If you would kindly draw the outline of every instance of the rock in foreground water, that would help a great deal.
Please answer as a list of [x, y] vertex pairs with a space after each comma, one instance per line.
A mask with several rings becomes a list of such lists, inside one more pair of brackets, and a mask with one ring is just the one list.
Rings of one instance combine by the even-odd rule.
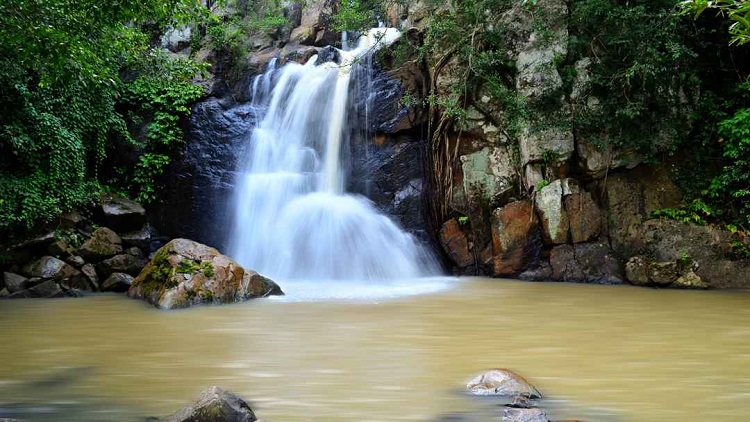
[[474, 378], [467, 384], [467, 388], [472, 394], [481, 395], [496, 395], [508, 397], [513, 397], [520, 396], [530, 398], [541, 398], [542, 396], [540, 392], [521, 376], [507, 369], [492, 369]]
[[202, 391], [198, 398], [190, 405], [184, 408], [168, 418], [166, 422], [252, 422], [258, 420], [248, 404], [240, 398], [233, 394], [218, 387], [214, 386]]
[[272, 295], [284, 295], [276, 283], [252, 270], [246, 270], [230, 258], [211, 247], [186, 239], [174, 239], [158, 250], [152, 259], [133, 282], [128, 292], [129, 297], [142, 298], [162, 309], [182, 308], [204, 303], [229, 303]]

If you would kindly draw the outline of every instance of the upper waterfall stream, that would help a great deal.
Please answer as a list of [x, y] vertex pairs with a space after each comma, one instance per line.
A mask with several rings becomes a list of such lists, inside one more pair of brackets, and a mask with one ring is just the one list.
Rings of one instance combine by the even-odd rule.
[[368, 73], [358, 71], [366, 56], [383, 44], [394, 41], [399, 35], [395, 29], [376, 29], [361, 37], [356, 48], [350, 51], [337, 51], [341, 63], [330, 61], [321, 64], [315, 55], [306, 64], [290, 63], [277, 67], [275, 58], [269, 65], [267, 71], [254, 79], [252, 102], [260, 120], [249, 140], [239, 169], [234, 206], [234, 225], [229, 243], [229, 254], [243, 264], [281, 282], [321, 280], [355, 280], [360, 281], [406, 279], [438, 274], [438, 265], [429, 252], [387, 216], [380, 213], [369, 199], [345, 192], [348, 151], [351, 133], [358, 127], [352, 108], [357, 96], [365, 95], [365, 101], [371, 100], [371, 93], [357, 89], [356, 78]]

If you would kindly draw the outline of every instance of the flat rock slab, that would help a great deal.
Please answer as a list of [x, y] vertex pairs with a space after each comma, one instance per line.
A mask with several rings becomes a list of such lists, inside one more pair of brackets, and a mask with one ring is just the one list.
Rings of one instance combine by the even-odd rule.
[[520, 396], [530, 398], [541, 398], [542, 396], [540, 392], [521, 376], [507, 369], [493, 369], [475, 377], [467, 384], [467, 388], [471, 394], [480, 395], [492, 395], [508, 397], [513, 397]]

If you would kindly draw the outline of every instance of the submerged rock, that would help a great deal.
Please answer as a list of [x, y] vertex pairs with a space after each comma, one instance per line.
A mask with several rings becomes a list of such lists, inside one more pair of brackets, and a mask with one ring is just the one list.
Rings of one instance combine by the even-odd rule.
[[142, 298], [162, 309], [183, 308], [203, 303], [229, 303], [272, 295], [284, 294], [275, 282], [251, 270], [246, 270], [230, 258], [211, 247], [186, 239], [174, 239], [158, 250], [152, 259], [133, 282], [128, 292], [129, 297]]
[[530, 398], [541, 398], [542, 396], [540, 392], [521, 376], [507, 369], [492, 369], [474, 378], [467, 384], [467, 388], [472, 394], [479, 395], [495, 395], [507, 397], [513, 397], [520, 396]]
[[201, 392], [197, 399], [191, 404], [171, 416], [167, 418], [167, 422], [252, 422], [257, 420], [253, 411], [245, 401], [232, 393], [215, 386], [213, 386]]
[[502, 421], [507, 422], [550, 422], [544, 411], [538, 408], [525, 408], [505, 407], [503, 410], [503, 417]]

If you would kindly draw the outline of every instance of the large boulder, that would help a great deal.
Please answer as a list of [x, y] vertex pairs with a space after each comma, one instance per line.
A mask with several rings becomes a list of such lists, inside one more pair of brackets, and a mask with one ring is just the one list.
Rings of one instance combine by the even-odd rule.
[[597, 242], [572, 245], [561, 245], [552, 249], [550, 253], [550, 262], [552, 269], [552, 278], [559, 281], [610, 284], [621, 284], [624, 278], [619, 260], [614, 255], [606, 243]]
[[14, 273], [6, 272], [4, 274], [4, 286], [11, 294], [25, 289], [28, 287], [28, 278], [22, 276]]
[[480, 395], [493, 395], [507, 397], [515, 397], [519, 396], [529, 398], [541, 398], [542, 394], [525, 379], [519, 375], [508, 369], [501, 368], [499, 369], [493, 369], [477, 376], [467, 383], [467, 388], [471, 394]]
[[121, 238], [115, 232], [108, 228], [103, 227], [94, 231], [91, 237], [85, 241], [77, 251], [80, 256], [91, 261], [99, 261], [119, 254], [123, 251]]
[[[681, 283], [694, 284], [697, 280], [688, 272], [693, 271], [703, 282], [713, 288], [750, 288], [750, 259], [740, 259], [732, 253], [731, 245], [739, 240], [735, 234], [721, 228], [712, 226], [702, 226], [670, 220], [648, 220], [643, 225], [645, 252], [652, 258], [653, 262], [668, 262], [673, 263], [690, 260], [696, 268], [683, 271], [676, 280], [672, 275], [668, 275], [670, 281], [675, 282], [682, 276]], [[689, 282], [684, 277], [688, 277], [693, 280]], [[689, 287], [685, 285], [676, 287]]]
[[439, 234], [441, 245], [445, 251], [459, 268], [465, 268], [473, 265], [475, 261], [466, 235], [461, 229], [459, 222], [454, 218], [444, 223]]
[[513, 275], [523, 270], [530, 259], [536, 252], [538, 245], [538, 220], [534, 212], [534, 208], [530, 201], [517, 201], [495, 210], [492, 215], [492, 239], [493, 261], [493, 274], [497, 276], [504, 276]]
[[105, 197], [102, 201], [101, 207], [106, 224], [115, 230], [121, 232], [125, 232], [139, 229], [145, 224], [146, 220], [145, 210], [143, 206], [137, 202], [126, 198], [118, 197]]
[[215, 249], [187, 239], [174, 239], [158, 250], [152, 259], [133, 282], [128, 292], [129, 297], [144, 299], [162, 309], [182, 308], [203, 303], [231, 303], [248, 299], [283, 294], [278, 286], [272, 281], [251, 270], [245, 270], [230, 258], [220, 253]]
[[598, 184], [603, 195], [602, 200], [606, 216], [605, 220], [613, 249], [624, 260], [641, 253], [646, 245], [644, 222], [649, 219], [653, 212], [663, 208], [675, 208], [680, 206], [682, 199], [680, 191], [671, 179], [666, 168], [659, 166], [651, 166], [641, 165], [633, 170], [613, 175], [603, 180]]
[[253, 411], [245, 401], [232, 393], [215, 386], [202, 391], [196, 400], [191, 404], [167, 418], [167, 422], [252, 422], [257, 420]]

